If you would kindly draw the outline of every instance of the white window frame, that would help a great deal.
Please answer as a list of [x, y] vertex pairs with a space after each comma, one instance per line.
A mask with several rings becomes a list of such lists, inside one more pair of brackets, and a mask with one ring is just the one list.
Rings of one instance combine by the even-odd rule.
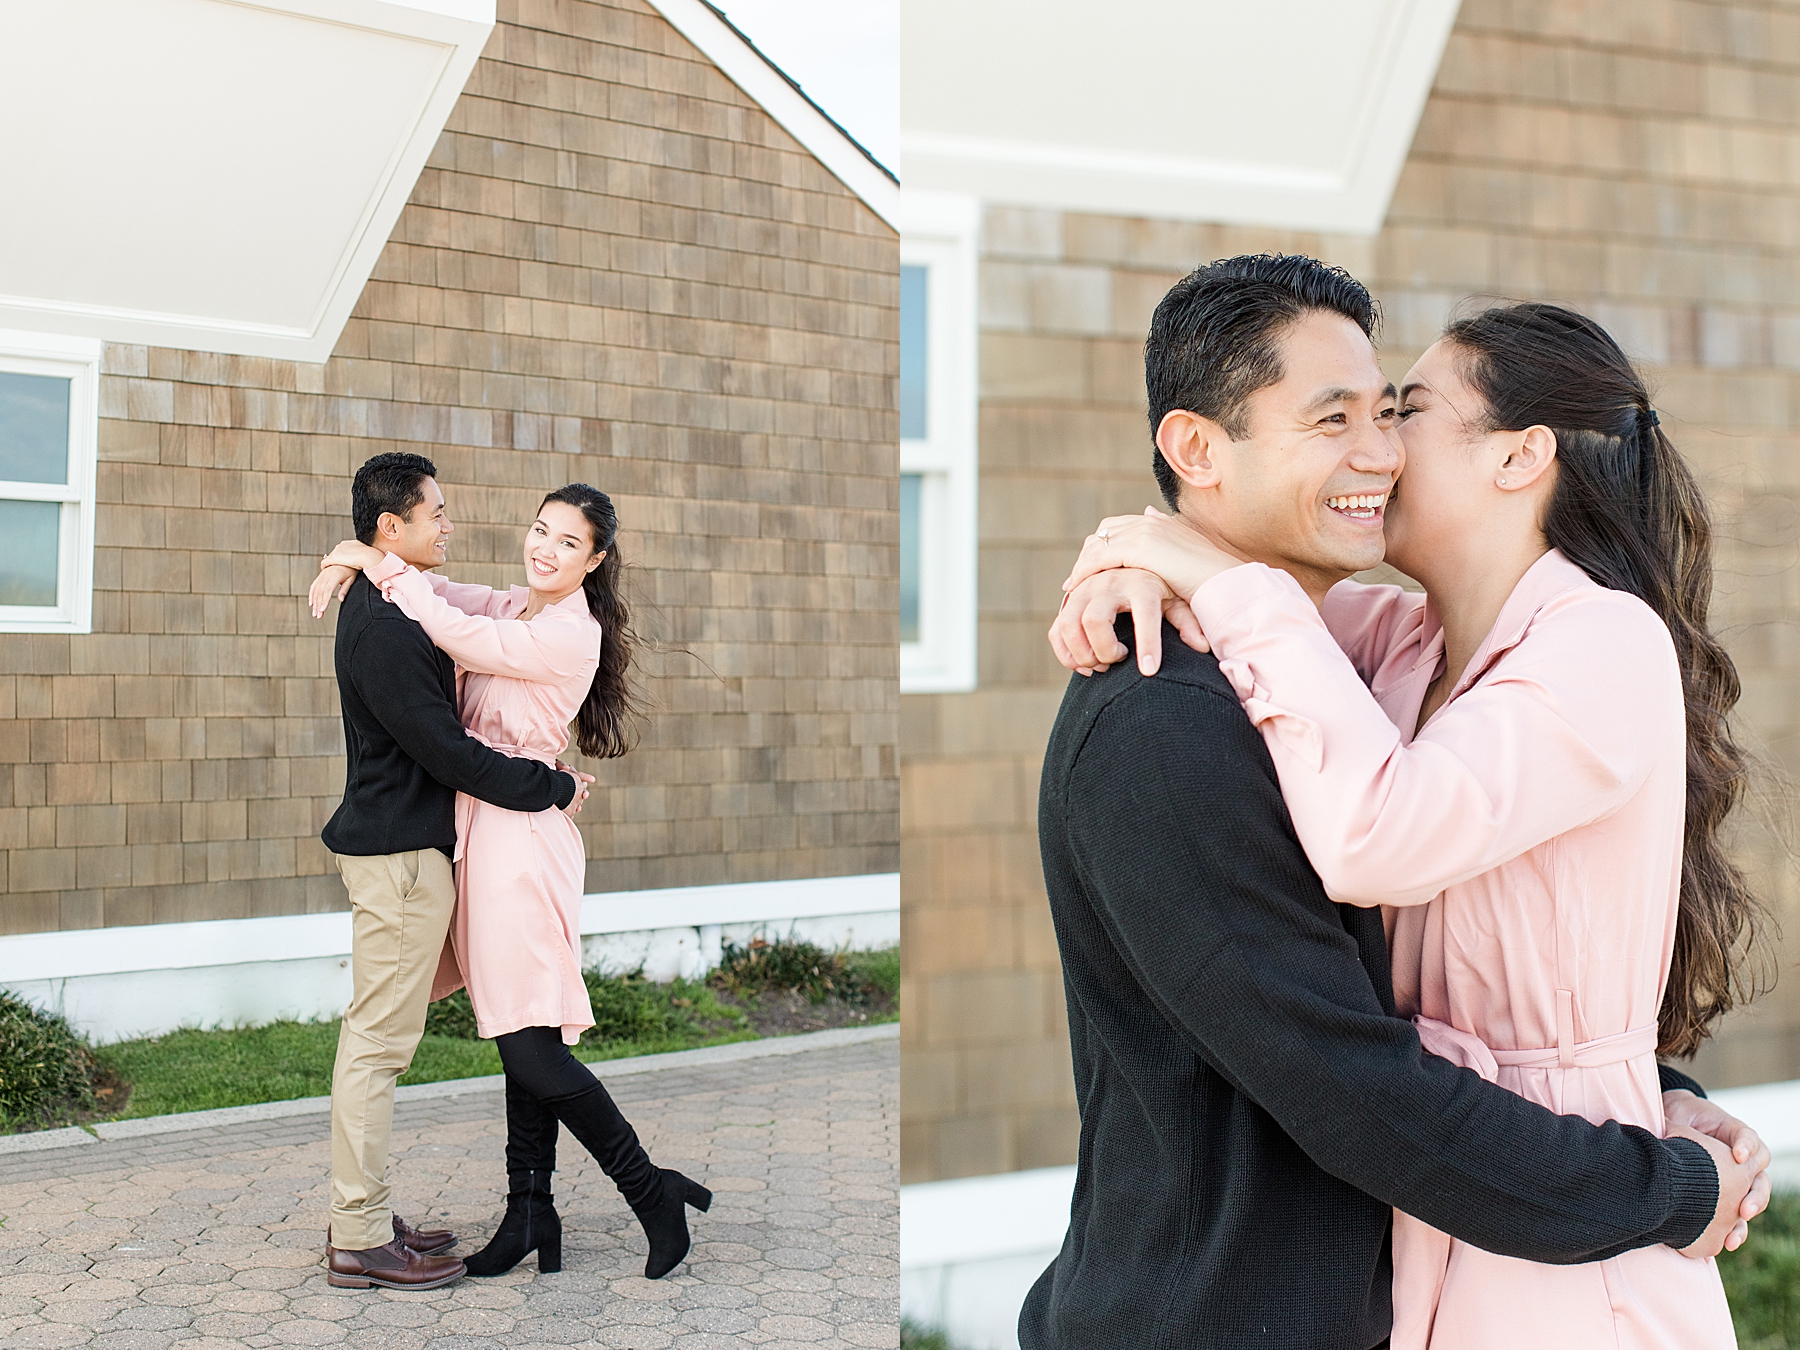
[[920, 640], [901, 643], [900, 684], [902, 694], [970, 691], [977, 685], [978, 533], [978, 407], [977, 286], [979, 203], [973, 198], [901, 190], [901, 263], [927, 266], [927, 437], [900, 440], [900, 472], [920, 474]]
[[0, 499], [61, 503], [57, 603], [53, 606], [0, 606], [0, 633], [87, 633], [92, 631], [92, 601], [99, 372], [102, 346], [99, 340], [59, 335], [0, 330], [0, 372], [68, 378], [70, 382], [68, 477], [66, 485], [0, 481]]

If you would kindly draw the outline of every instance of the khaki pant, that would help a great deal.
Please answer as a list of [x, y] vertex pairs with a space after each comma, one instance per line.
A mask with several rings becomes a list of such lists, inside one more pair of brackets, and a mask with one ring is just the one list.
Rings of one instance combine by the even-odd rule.
[[332, 1084], [331, 1245], [344, 1250], [364, 1250], [393, 1241], [390, 1189], [386, 1177], [396, 1079], [407, 1070], [422, 1034], [432, 986], [454, 907], [453, 867], [442, 851], [428, 849], [391, 855], [336, 857], [353, 907], [353, 1000], [343, 1016]]

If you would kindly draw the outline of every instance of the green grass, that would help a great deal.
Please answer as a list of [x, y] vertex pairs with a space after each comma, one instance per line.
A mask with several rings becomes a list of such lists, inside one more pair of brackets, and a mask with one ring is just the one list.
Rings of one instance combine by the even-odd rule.
[[901, 1326], [901, 1350], [956, 1350], [942, 1332], [923, 1328], [914, 1323], [909, 1319], [903, 1319]]
[[[122, 1119], [328, 1095], [338, 1036], [338, 1020], [323, 1022], [280, 1022], [260, 1027], [222, 1030], [181, 1030], [158, 1037], [117, 1043], [99, 1050], [102, 1066], [133, 1086]], [[607, 978], [590, 973], [587, 978], [597, 1021], [576, 1050], [587, 1063], [756, 1038], [742, 1014], [721, 1005], [708, 987], [685, 980], [659, 986], [636, 974]], [[493, 1042], [474, 1039], [474, 1018], [465, 993], [433, 1004], [424, 1034], [402, 1085], [499, 1074], [502, 1065]]]
[[[333, 1022], [281, 1022], [257, 1028], [222, 1030], [182, 1030], [159, 1037], [115, 1044], [99, 1050], [103, 1065], [133, 1086], [126, 1108], [117, 1118], [126, 1119], [329, 1094], [340, 1023]], [[402, 1085], [500, 1074], [500, 1058], [492, 1042], [439, 1035], [424, 1035]], [[754, 1032], [736, 1029], [712, 1035], [688, 1036], [673, 1034], [579, 1046], [577, 1056], [588, 1063], [755, 1038]]]
[[1800, 1194], [1777, 1194], [1768, 1211], [1750, 1224], [1750, 1240], [1736, 1252], [1720, 1255], [1718, 1262], [1732, 1308], [1740, 1350], [1800, 1350]]
[[[261, 1027], [213, 1030], [188, 1029], [102, 1047], [95, 1054], [101, 1074], [131, 1086], [122, 1112], [97, 1103], [97, 1115], [123, 1119], [328, 1095], [340, 1024], [332, 1022], [279, 1022]], [[584, 973], [596, 1020], [577, 1048], [578, 1058], [590, 1062], [754, 1039], [780, 1023], [768, 1021], [760, 1032], [755, 1021], [763, 1013], [719, 1000], [732, 982], [716, 973], [705, 981], [650, 982], [639, 972], [618, 976]], [[865, 1006], [877, 994], [892, 1002], [899, 989], [899, 951], [831, 953], [785, 940], [757, 946], [754, 965], [779, 967], [778, 971], [756, 970], [758, 989], [829, 982], [828, 994]], [[499, 1074], [501, 1065], [493, 1042], [476, 1039], [475, 1017], [465, 991], [431, 1005], [425, 1031], [402, 1085]], [[20, 1053], [0, 1034], [0, 1062], [35, 1065], [44, 1055]], [[899, 1015], [877, 1000], [868, 1021], [890, 1020]], [[5, 1103], [0, 1099], [0, 1133], [30, 1121], [4, 1119]]]

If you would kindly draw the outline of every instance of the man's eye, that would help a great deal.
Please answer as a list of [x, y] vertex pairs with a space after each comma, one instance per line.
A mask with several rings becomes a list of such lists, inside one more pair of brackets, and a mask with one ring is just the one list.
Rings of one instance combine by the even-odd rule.
[[1417, 408], [1408, 406], [1398, 413], [1400, 420], [1406, 420], [1421, 410]]

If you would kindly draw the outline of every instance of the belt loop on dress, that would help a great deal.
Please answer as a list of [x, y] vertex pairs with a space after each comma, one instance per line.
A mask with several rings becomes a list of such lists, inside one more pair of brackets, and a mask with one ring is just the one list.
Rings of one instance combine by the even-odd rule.
[[1556, 992], [1556, 1011], [1558, 1064], [1560, 1068], [1569, 1069], [1575, 1067], [1574, 991], [1559, 988]]

